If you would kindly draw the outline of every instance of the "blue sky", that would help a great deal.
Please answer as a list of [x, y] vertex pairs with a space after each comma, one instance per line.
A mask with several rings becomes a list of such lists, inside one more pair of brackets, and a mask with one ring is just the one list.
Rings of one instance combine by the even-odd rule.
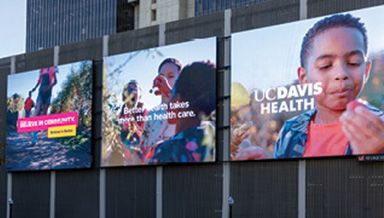
[[6, 57], [11, 56], [25, 52], [25, 47], [26, 41], [25, 37], [26, 33], [26, 0], [0, 0], [0, 26], [1, 30], [0, 35], [0, 59]]
[[[249, 91], [255, 88], [262, 89], [283, 86], [289, 84], [297, 78], [297, 71], [299, 64], [299, 56], [302, 39], [305, 34], [312, 25], [323, 17], [320, 17], [296, 22], [241, 32], [232, 35], [232, 82], [241, 82]], [[379, 6], [348, 12], [355, 16], [360, 18], [367, 28], [368, 42], [368, 50], [369, 54], [376, 53], [380, 51], [384, 51], [384, 6]]]
[[[298, 56], [302, 37], [305, 33], [319, 18], [315, 18], [306, 20], [264, 28], [238, 33], [232, 35], [232, 82], [241, 82], [248, 88], [267, 88], [273, 86], [285, 85], [289, 81], [296, 79], [296, 72], [299, 62]], [[1, 16], [0, 23], [1, 30], [0, 37], [0, 59], [6, 57], [24, 53], [26, 41], [25, 37], [26, 33], [26, 0], [1, 0], [0, 5], [0, 12]], [[369, 44], [370, 53], [384, 50], [384, 41], [382, 38], [384, 35], [384, 6], [379, 6], [350, 12], [354, 15], [361, 17], [368, 30]], [[257, 75], [258, 80], [249, 79], [251, 74], [254, 79]], [[276, 79], [276, 72], [280, 74]]]
[[[118, 104], [122, 104], [121, 95], [122, 97], [122, 90], [125, 84], [134, 79], [140, 84], [143, 92], [142, 101], [148, 110], [161, 103], [161, 97], [149, 93], [149, 91], [152, 87], [153, 83], [153, 79], [157, 76], [158, 67], [163, 60], [170, 57], [177, 58], [184, 66], [196, 61], [210, 61], [214, 63], [216, 62], [216, 38], [209, 38], [207, 39], [198, 39], [193, 41], [171, 45], [157, 48], [158, 49], [150, 49], [152, 55], [146, 55], [149, 53], [144, 50], [140, 52], [133, 52], [104, 58], [107, 69], [106, 75], [107, 75], [119, 66], [131, 55], [137, 53], [137, 55], [122, 68], [122, 72], [119, 77], [114, 80], [117, 84], [113, 85], [109, 85], [110, 90], [117, 95]], [[163, 56], [159, 56], [154, 51], [162, 52]]]
[[[11, 96], [16, 93], [21, 95], [25, 100], [28, 96], [28, 92], [33, 88], [34, 88], [37, 83], [39, 76], [39, 70], [34, 70], [26, 72], [8, 75], [7, 98]], [[53, 87], [52, 92], [51, 102], [56, 98], [58, 94], [62, 89], [62, 83], [66, 80], [67, 76], [71, 71], [71, 69], [78, 70], [81, 62], [74, 63], [63, 65], [59, 65], [58, 68], [59, 73], [55, 75], [57, 79], [57, 84]], [[36, 102], [38, 92], [38, 88], [32, 95], [32, 99]]]

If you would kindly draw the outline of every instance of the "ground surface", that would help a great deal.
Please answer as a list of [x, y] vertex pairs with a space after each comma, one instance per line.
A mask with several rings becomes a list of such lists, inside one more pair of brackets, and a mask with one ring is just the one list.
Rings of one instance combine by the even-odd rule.
[[7, 170], [13, 171], [26, 170], [53, 169], [74, 168], [89, 167], [91, 159], [90, 149], [72, 149], [68, 146], [64, 146], [58, 138], [47, 138], [47, 131], [42, 131], [38, 132], [38, 137], [36, 145], [31, 145], [33, 134], [32, 132], [24, 133], [17, 133], [12, 127], [7, 127], [7, 141], [8, 145], [6, 150], [7, 160]]

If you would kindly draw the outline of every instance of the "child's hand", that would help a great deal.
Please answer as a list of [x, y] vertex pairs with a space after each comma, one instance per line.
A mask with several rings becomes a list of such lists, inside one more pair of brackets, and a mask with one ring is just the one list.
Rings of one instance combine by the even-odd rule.
[[245, 123], [240, 126], [236, 127], [232, 127], [231, 132], [231, 147], [234, 149], [231, 149], [231, 152], [234, 152], [238, 150], [238, 146], [242, 143], [244, 139], [246, 139], [249, 135], [248, 130], [249, 132], [250, 125], [247, 123]]
[[239, 150], [237, 154], [233, 157], [233, 160], [252, 160], [261, 159], [265, 159], [269, 158], [269, 157], [262, 147], [258, 146], [249, 146], [249, 147]]
[[243, 133], [239, 135], [233, 135], [232, 137], [232, 141], [231, 141], [234, 146], [238, 147], [241, 143], [247, 136], [247, 133]]
[[348, 110], [343, 113], [340, 119], [343, 125], [343, 132], [345, 133], [349, 140], [354, 154], [369, 154], [384, 153], [384, 121], [379, 118], [372, 113], [369, 109], [364, 106], [358, 106], [352, 110]]
[[162, 94], [163, 93], [167, 96], [169, 97], [171, 90], [172, 89], [169, 83], [167, 78], [161, 75], [159, 75], [155, 78], [154, 82], [153, 87], [158, 87], [158, 88]]

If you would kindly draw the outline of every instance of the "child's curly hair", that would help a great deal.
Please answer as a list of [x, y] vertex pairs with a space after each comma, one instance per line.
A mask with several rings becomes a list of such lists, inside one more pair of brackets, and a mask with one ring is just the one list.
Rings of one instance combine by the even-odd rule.
[[184, 67], [172, 90], [171, 96], [177, 94], [181, 97], [183, 101], [190, 101], [190, 109], [196, 112], [200, 111], [204, 111], [206, 114], [210, 114], [216, 107], [216, 67], [213, 63], [209, 62], [195, 62], [191, 64]]
[[368, 44], [367, 40], [366, 29], [364, 23], [360, 22], [360, 18], [353, 17], [351, 14], [340, 14], [327, 17], [319, 21], [310, 29], [308, 31], [304, 37], [301, 47], [300, 58], [300, 63], [302, 67], [305, 67], [306, 62], [313, 45], [314, 38], [319, 34], [327, 30], [332, 28], [343, 27], [355, 28], [361, 32], [363, 36], [364, 41], [365, 53], [367, 53], [367, 44]]

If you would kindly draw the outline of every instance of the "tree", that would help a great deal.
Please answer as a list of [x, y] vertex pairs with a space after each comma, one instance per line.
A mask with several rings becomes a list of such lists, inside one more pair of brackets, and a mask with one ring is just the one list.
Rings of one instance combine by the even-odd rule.
[[12, 125], [16, 127], [17, 121], [19, 115], [19, 111], [23, 111], [22, 110], [24, 107], [24, 98], [19, 94], [16, 93], [7, 99], [7, 125]]
[[[129, 158], [125, 152], [125, 147], [121, 140], [121, 134], [122, 130], [117, 121], [118, 113], [121, 109], [121, 105], [118, 105], [118, 100], [119, 96], [113, 91], [113, 87], [123, 87], [127, 81], [121, 81], [120, 76], [122, 74], [127, 73], [125, 69], [129, 65], [130, 61], [140, 54], [145, 54], [147, 58], [161, 57], [165, 56], [161, 52], [156, 49], [149, 49], [130, 53], [125, 59], [116, 66], [110, 67], [105, 62], [103, 70], [104, 71], [103, 78], [103, 105], [102, 124], [103, 122], [102, 131], [102, 157], [103, 165], [114, 166], [120, 166], [125, 164], [124, 161]], [[111, 67], [111, 69], [107, 68]]]
[[80, 64], [79, 69], [72, 68], [65, 81], [63, 82], [62, 89], [52, 103], [51, 115], [52, 114], [70, 112], [74, 111], [78, 111], [79, 121], [79, 125], [88, 127], [91, 125], [92, 109], [92, 62], [85, 61]]
[[61, 89], [56, 98], [52, 101], [50, 114], [66, 113], [76, 111], [78, 112], [78, 127], [76, 136], [60, 138], [57, 140], [61, 141], [62, 145], [74, 150], [84, 150], [89, 149], [92, 119], [92, 61], [85, 61], [80, 63], [79, 67], [72, 67], [65, 80], [62, 84]]

